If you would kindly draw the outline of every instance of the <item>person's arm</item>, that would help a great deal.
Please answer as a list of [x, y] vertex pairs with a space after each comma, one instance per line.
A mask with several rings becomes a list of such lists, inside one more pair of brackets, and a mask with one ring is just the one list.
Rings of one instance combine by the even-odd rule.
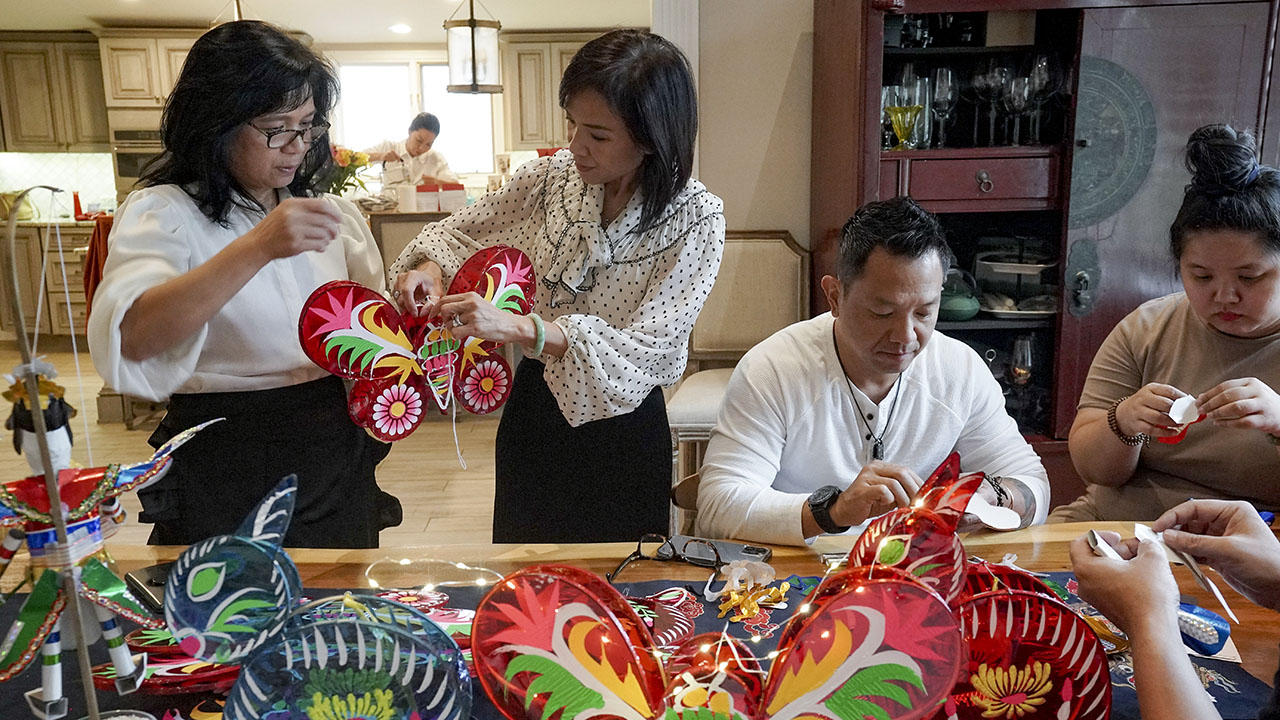
[[367, 148], [362, 151], [369, 156], [371, 162], [396, 162], [401, 160], [396, 141], [384, 140], [371, 147]]
[[325, 198], [289, 198], [282, 202], [251, 230], [231, 243], [205, 262], [146, 291], [135, 300], [120, 322], [121, 352], [129, 360], [142, 361], [163, 353], [196, 333], [260, 270], [272, 260], [311, 251], [323, 251], [337, 236], [341, 216], [336, 207]]
[[[718, 198], [704, 206], [704, 215], [679, 232], [683, 235], [678, 247], [659, 255], [640, 304], [625, 322], [614, 325], [597, 316], [585, 314], [561, 315], [553, 320], [567, 340], [561, 357], [544, 353], [541, 357], [546, 362], [544, 379], [571, 427], [591, 421], [621, 415], [638, 407], [655, 386], [670, 386], [680, 379], [686, 366], [688, 338], [694, 323], [715, 282], [723, 252], [725, 224]], [[581, 403], [582, 397], [595, 398], [595, 402]], [[596, 293], [608, 291], [597, 287]]]
[[[1125, 484], [1138, 467], [1142, 445], [1127, 445], [1111, 428], [1107, 409], [1093, 408], [1080, 408], [1069, 432], [1069, 446], [1075, 468], [1088, 483], [1115, 487]], [[1178, 434], [1178, 429], [1167, 413], [1182, 392], [1174, 387], [1157, 383], [1148, 383], [1115, 407], [1116, 426], [1123, 435], [1134, 438], [1144, 435], [1153, 438], [1172, 436]]]
[[[955, 447], [960, 456], [963, 470], [967, 472], [978, 471], [1001, 478], [1001, 486], [1008, 494], [1008, 506], [1020, 515], [1022, 527], [1043, 523], [1047, 515], [1050, 495], [1048, 476], [1039, 457], [1026, 441], [1004, 407], [1004, 398], [999, 385], [976, 353], [968, 350], [954, 361], [961, 374], [958, 380], [970, 384], [967, 406], [956, 410], [968, 413]], [[979, 492], [994, 505], [996, 498], [993, 488], [984, 483]]]
[[461, 181], [459, 177], [450, 167], [444, 156], [437, 150], [430, 151], [430, 161], [426, 166], [424, 173], [432, 178], [438, 183], [460, 183]]
[[387, 277], [380, 251], [372, 235], [369, 225], [356, 205], [347, 199], [332, 195], [327, 195], [328, 200], [333, 203], [341, 215], [340, 236], [345, 257], [349, 280], [359, 283], [380, 293], [385, 293], [387, 289]]
[[1130, 641], [1141, 716], [1149, 720], [1210, 720], [1220, 717], [1184, 649], [1177, 622], [1178, 590], [1165, 553], [1152, 542], [1120, 544], [1115, 533], [1102, 533], [1124, 559], [1116, 560], [1095, 555], [1083, 537], [1073, 541], [1069, 549], [1072, 567], [1079, 583], [1079, 595], [1124, 631]]
[[1233, 588], [1255, 603], [1276, 610], [1280, 610], [1280, 542], [1252, 505], [1243, 501], [1207, 500], [1191, 500], [1167, 511], [1151, 525], [1154, 531], [1162, 533], [1166, 544], [1177, 550], [1188, 553], [1217, 570]]
[[699, 535], [773, 544], [802, 545], [806, 541], [801, 520], [808, 496], [774, 490], [772, 484], [779, 470], [790, 421], [784, 408], [785, 402], [775, 369], [767, 357], [754, 358], [750, 352], [735, 368], [728, 385], [700, 470], [697, 522]]
[[1197, 397], [1197, 407], [1214, 426], [1238, 430], [1257, 430], [1269, 435], [1276, 450], [1280, 451], [1280, 396], [1264, 382], [1254, 377], [1227, 379]]

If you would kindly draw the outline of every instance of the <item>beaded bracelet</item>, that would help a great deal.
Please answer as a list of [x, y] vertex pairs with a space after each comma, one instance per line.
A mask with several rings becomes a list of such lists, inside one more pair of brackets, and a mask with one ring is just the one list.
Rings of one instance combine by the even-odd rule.
[[1132, 436], [1128, 436], [1122, 433], [1119, 427], [1116, 415], [1117, 407], [1130, 396], [1124, 396], [1112, 403], [1107, 412], [1107, 419], [1108, 427], [1116, 436], [1124, 444], [1132, 447], [1149, 445], [1151, 440], [1150, 436], [1142, 433]]
[[531, 357], [536, 357], [542, 354], [544, 348], [546, 336], [544, 323], [538, 314], [530, 312], [528, 316], [533, 321], [535, 329], [535, 342], [529, 353]]

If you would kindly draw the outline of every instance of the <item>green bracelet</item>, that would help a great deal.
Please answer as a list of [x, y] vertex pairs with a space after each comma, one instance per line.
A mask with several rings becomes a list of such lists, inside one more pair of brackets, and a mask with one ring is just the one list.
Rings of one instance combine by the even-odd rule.
[[544, 323], [538, 314], [530, 312], [528, 315], [532, 320], [535, 328], [535, 341], [534, 345], [530, 350], [530, 355], [536, 357], [542, 354], [544, 348], [546, 336]]

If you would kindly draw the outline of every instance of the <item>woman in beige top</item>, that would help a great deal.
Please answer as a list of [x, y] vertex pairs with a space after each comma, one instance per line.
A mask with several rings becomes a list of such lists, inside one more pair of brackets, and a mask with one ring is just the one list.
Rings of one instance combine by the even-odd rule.
[[[1280, 397], [1273, 388], [1280, 387], [1280, 171], [1258, 164], [1254, 136], [1222, 124], [1195, 130], [1186, 147], [1186, 163], [1193, 177], [1170, 231], [1170, 249], [1179, 266], [1185, 291], [1143, 303], [1113, 330], [1093, 360], [1068, 441], [1072, 460], [1088, 488], [1081, 498], [1052, 512], [1049, 521], [1153, 519], [1189, 498], [1243, 499], [1269, 511], [1280, 507]], [[1185, 395], [1194, 395], [1193, 413], [1205, 415], [1203, 422], [1188, 426], [1182, 440], [1170, 443], [1183, 429], [1170, 415], [1174, 401]]]

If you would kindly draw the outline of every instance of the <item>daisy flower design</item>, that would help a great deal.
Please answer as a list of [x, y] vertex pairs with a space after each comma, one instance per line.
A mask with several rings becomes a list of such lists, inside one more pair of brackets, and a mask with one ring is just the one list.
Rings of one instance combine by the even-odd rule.
[[477, 362], [464, 380], [462, 389], [465, 403], [473, 412], [480, 414], [489, 412], [497, 408], [505, 398], [509, 388], [510, 380], [504, 368], [496, 362], [491, 360]]
[[398, 438], [408, 434], [415, 427], [422, 413], [422, 400], [420, 394], [412, 387], [398, 384], [387, 388], [378, 395], [374, 402], [373, 411], [373, 418], [376, 428], [387, 436], [393, 438]]
[[396, 602], [426, 612], [442, 606], [449, 600], [448, 594], [436, 591], [391, 590], [379, 593], [378, 597]]

